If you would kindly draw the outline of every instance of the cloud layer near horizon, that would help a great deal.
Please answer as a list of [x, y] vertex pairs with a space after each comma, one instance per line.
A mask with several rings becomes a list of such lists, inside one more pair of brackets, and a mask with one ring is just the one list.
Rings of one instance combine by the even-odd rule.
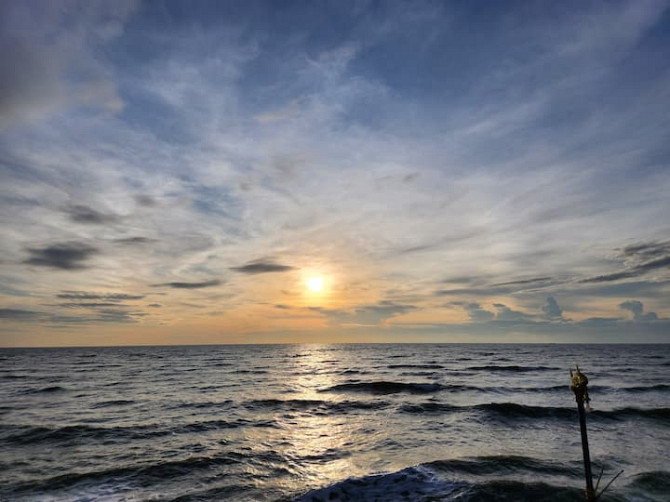
[[[668, 341], [670, 278], [670, 148], [666, 135], [670, 106], [667, 48], [670, 44], [670, 15], [667, 2], [529, 4], [522, 2], [477, 6], [452, 2], [278, 4], [274, 2], [203, 2], [184, 8], [173, 2], [11, 2], [0, 5], [0, 198], [2, 225], [0, 272], [1, 345], [97, 344], [93, 330], [108, 330], [110, 343], [211, 343], [269, 341]], [[323, 275], [328, 287], [319, 295], [304, 291], [309, 275]]]

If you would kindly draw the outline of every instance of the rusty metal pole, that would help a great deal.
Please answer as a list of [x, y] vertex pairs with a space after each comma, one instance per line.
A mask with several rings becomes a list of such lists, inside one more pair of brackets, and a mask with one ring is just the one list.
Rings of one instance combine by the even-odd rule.
[[594, 502], [596, 498], [593, 482], [589, 449], [586, 425], [585, 406], [585, 402], [588, 406], [590, 400], [587, 387], [588, 383], [588, 378], [579, 369], [577, 365], [574, 373], [570, 369], [571, 383], [571, 389], [574, 392], [578, 409], [583, 454], [584, 470], [586, 482], [586, 498], [587, 502]]

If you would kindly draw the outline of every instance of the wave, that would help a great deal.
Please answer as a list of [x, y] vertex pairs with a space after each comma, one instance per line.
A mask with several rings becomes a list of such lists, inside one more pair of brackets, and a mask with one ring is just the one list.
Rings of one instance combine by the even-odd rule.
[[444, 389], [443, 385], [435, 383], [407, 383], [388, 381], [375, 381], [373, 382], [345, 383], [319, 390], [319, 392], [353, 392], [358, 393], [381, 394], [406, 393], [417, 394], [434, 393]]
[[387, 365], [388, 369], [445, 369], [444, 365], [436, 364], [395, 364], [391, 365]]
[[91, 408], [95, 409], [111, 407], [124, 406], [128, 405], [135, 404], [135, 401], [131, 400], [109, 400], [111, 401], [106, 401], [98, 403], [92, 405]]
[[295, 502], [323, 502], [335, 500], [339, 502], [360, 501], [360, 502], [390, 500], [455, 500], [455, 497], [467, 490], [468, 484], [463, 482], [438, 481], [420, 467], [410, 467], [394, 473], [373, 475], [356, 478], [350, 478], [328, 486], [305, 493], [289, 499]]
[[69, 488], [80, 483], [102, 480], [108, 481], [124, 479], [122, 478], [165, 479], [190, 475], [196, 470], [242, 463], [244, 459], [244, 455], [233, 453], [228, 453], [223, 455], [213, 456], [195, 456], [184, 459], [152, 464], [138, 464], [78, 473], [70, 473], [49, 478], [41, 481], [28, 483], [16, 486], [14, 490], [18, 492], [38, 492]]
[[642, 392], [665, 391], [670, 391], [670, 384], [655, 384], [657, 385], [643, 386], [623, 387], [618, 390], [630, 392]]
[[647, 493], [651, 493], [666, 496], [670, 493], [670, 472], [664, 471], [652, 471], [654, 472], [649, 472], [638, 474], [629, 485], [629, 488], [632, 488], [636, 490], [641, 490]]
[[[576, 408], [531, 406], [514, 403], [490, 403], [467, 406], [458, 406], [436, 402], [427, 402], [418, 404], [407, 404], [399, 407], [399, 411], [406, 413], [423, 414], [466, 412], [478, 412], [497, 420], [543, 419], [576, 420], [577, 416]], [[608, 411], [594, 410], [588, 416], [593, 420], [612, 420], [645, 419], [660, 422], [670, 426], [670, 408], [660, 408], [644, 409], [627, 407]]]
[[12, 380], [25, 379], [30, 378], [26, 375], [6, 374], [1, 376], [0, 375], [0, 379], [7, 380]]
[[104, 441], [111, 444], [150, 439], [178, 434], [199, 433], [210, 431], [243, 427], [278, 427], [273, 420], [247, 420], [242, 418], [234, 420], [217, 420], [203, 421], [184, 424], [178, 424], [168, 428], [152, 425], [123, 426], [111, 427], [98, 427], [86, 425], [73, 425], [55, 428], [39, 426], [5, 425], [0, 426], [0, 436], [5, 444], [24, 445], [51, 443], [69, 443], [87, 444], [92, 441]]
[[545, 366], [530, 366], [508, 365], [484, 365], [482, 366], [472, 366], [464, 368], [467, 371], [477, 371], [500, 372], [526, 372], [549, 371], [559, 370], [560, 368]]
[[567, 465], [557, 462], [516, 455], [496, 455], [462, 459], [439, 460], [425, 464], [436, 471], [442, 473], [456, 473], [482, 476], [506, 474], [513, 472], [527, 472], [537, 475], [550, 475], [582, 478], [582, 462], [577, 462], [573, 465]]
[[482, 502], [506, 500], [541, 500], [549, 502], [554, 501], [580, 500], [584, 497], [582, 487], [567, 487], [551, 485], [546, 483], [524, 483], [513, 480], [499, 480], [477, 483], [447, 479], [434, 471], [430, 465], [425, 464], [386, 474], [379, 474], [347, 479], [334, 484], [299, 495], [290, 499], [294, 502], [358, 501], [362, 502], [388, 500], [437, 501], [475, 501]]
[[188, 402], [176, 404], [168, 408], [172, 409], [198, 409], [217, 408], [228, 407], [233, 404], [233, 400], [227, 400], [223, 401], [219, 401], [197, 402]]
[[363, 410], [379, 410], [391, 405], [386, 402], [346, 401], [336, 402], [321, 400], [287, 399], [288, 400], [274, 399], [265, 399], [246, 402], [241, 406], [251, 409], [265, 408], [274, 410], [289, 411], [289, 412], [296, 411], [311, 410], [316, 414], [330, 413], [335, 414], [343, 414], [350, 411]]
[[106, 428], [83, 425], [74, 425], [54, 428], [38, 426], [18, 426], [6, 425], [0, 427], [4, 437], [3, 441], [10, 444], [25, 445], [55, 442], [55, 443], [76, 441], [83, 443], [92, 440], [100, 440], [117, 441], [142, 439], [158, 435], [167, 435], [168, 432], [159, 433], [150, 426], [112, 427]]
[[[395, 500], [459, 502], [497, 502], [501, 500], [540, 500], [548, 502], [559, 502], [583, 500], [582, 473], [580, 462], [569, 465], [526, 457], [508, 456], [493, 456], [468, 459], [442, 460], [406, 468], [395, 472], [350, 478], [285, 499], [295, 502], [358, 501], [362, 502], [386, 500]], [[619, 492], [657, 494], [662, 497], [670, 493], [670, 473], [662, 471], [638, 474], [626, 487], [619, 487]], [[523, 482], [513, 477], [525, 472], [534, 476], [548, 478], [553, 476], [564, 479], [560, 485], [543, 482]], [[612, 500], [623, 500], [617, 497]]]
[[38, 389], [31, 389], [26, 391], [25, 394], [33, 394], [50, 393], [54, 393], [67, 391], [67, 389], [63, 387], [59, 386], [48, 386], [50, 387], [46, 387]]

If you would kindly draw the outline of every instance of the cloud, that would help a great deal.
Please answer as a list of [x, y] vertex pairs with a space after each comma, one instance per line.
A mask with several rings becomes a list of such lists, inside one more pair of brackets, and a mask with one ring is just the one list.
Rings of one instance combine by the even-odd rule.
[[[34, 322], [44, 325], [73, 325], [107, 323], [136, 323], [141, 318], [147, 315], [142, 312], [132, 311], [116, 308], [106, 308], [100, 304], [101, 310], [96, 310], [94, 315], [66, 315], [55, 313], [44, 312], [16, 309], [0, 309], [0, 319], [4, 319], [17, 321]], [[62, 305], [68, 308], [76, 308], [83, 307], [83, 305], [73, 306]], [[99, 307], [90, 307], [96, 309]]]
[[98, 312], [98, 316], [92, 320], [97, 322], [112, 323], [134, 323], [138, 322], [138, 319], [147, 315], [141, 312], [130, 312], [125, 310], [113, 309], [103, 309]]
[[442, 296], [490, 296], [508, 294], [514, 291], [512, 288], [506, 287], [501, 287], [482, 287], [460, 288], [445, 290], [439, 290], [435, 292], [435, 295]]
[[396, 304], [390, 301], [382, 301], [377, 304], [357, 307], [352, 311], [333, 309], [327, 309], [320, 307], [310, 307], [309, 310], [323, 314], [334, 324], [342, 324], [366, 326], [370, 326], [377, 325], [386, 320], [397, 315], [400, 315], [418, 309], [414, 305], [408, 305]]
[[166, 286], [177, 289], [195, 289], [206, 288], [220, 285], [223, 283], [219, 280], [213, 280], [198, 282], [171, 282], [159, 284], [155, 285], [155, 287]]
[[139, 194], [134, 197], [134, 198], [136, 202], [139, 206], [146, 207], [154, 207], [157, 205], [156, 200], [152, 197], [148, 195], [144, 194]]
[[66, 270], [75, 270], [87, 268], [84, 263], [92, 256], [98, 253], [97, 249], [85, 244], [73, 242], [56, 244], [42, 248], [27, 249], [31, 256], [23, 262], [27, 264]]
[[91, 224], [99, 224], [97, 225], [112, 223], [118, 221], [118, 217], [115, 215], [102, 213], [87, 206], [81, 205], [74, 205], [67, 208], [66, 210], [71, 220], [78, 223]]
[[55, 0], [47, 3], [17, 2], [0, 2], [0, 127], [14, 121], [23, 122], [42, 117], [69, 105], [99, 108], [117, 112], [123, 104], [107, 65], [96, 50], [99, 46], [120, 35], [122, 25], [135, 9], [137, 2], [133, 0], [123, 0], [116, 2], [70, 0], [72, 1]]
[[87, 300], [109, 300], [118, 301], [143, 299], [145, 295], [138, 295], [123, 293], [96, 293], [81, 291], [63, 291], [55, 296], [62, 299]]
[[512, 309], [506, 305], [501, 303], [494, 303], [495, 312], [485, 309], [478, 303], [473, 302], [471, 303], [451, 302], [452, 305], [459, 305], [463, 307], [467, 313], [471, 322], [491, 322], [496, 321], [501, 322], [520, 321], [524, 321], [532, 319], [532, 315]]
[[670, 268], [670, 242], [645, 242], [628, 246], [619, 250], [619, 257], [625, 261], [628, 269], [618, 272], [584, 279], [579, 282], [584, 283], [595, 283], [615, 281], [641, 276], [649, 272], [660, 269]]
[[637, 244], [626, 246], [621, 250], [621, 254], [626, 257], [634, 257], [638, 258], [641, 257], [645, 259], [652, 259], [657, 257], [670, 255], [670, 242], [657, 242], [644, 242]]
[[[459, 312], [473, 331], [526, 322], [539, 330], [564, 323], [561, 306], [544, 298], [561, 298], [565, 308], [592, 317], [631, 297], [660, 307], [670, 288], [662, 276], [670, 245], [666, 240], [669, 176], [662, 163], [667, 156], [668, 77], [655, 36], [661, 15], [634, 15], [651, 4], [631, 2], [619, 9], [588, 8], [548, 14], [511, 6], [503, 15], [516, 29], [506, 30], [498, 9], [444, 9], [423, 1], [409, 9], [360, 5], [355, 16], [346, 8], [291, 7], [259, 16], [256, 9], [206, 6], [176, 14], [160, 2], [146, 2], [131, 23], [125, 23], [131, 13], [113, 12], [118, 2], [55, 0], [38, 9], [28, 0], [0, 4], [0, 121], [23, 122], [11, 130], [0, 157], [4, 267], [10, 271], [6, 283], [35, 295], [10, 306], [27, 308], [42, 295], [54, 295], [62, 287], [85, 290], [106, 285], [163, 283], [143, 304], [176, 290], [190, 290], [207, 309], [219, 301], [211, 295], [226, 289], [207, 280], [242, 273], [235, 288], [236, 299], [221, 317], [223, 322], [249, 316], [251, 299], [291, 305], [293, 312], [269, 307], [277, 318], [300, 311], [298, 295], [282, 298], [259, 282], [296, 275], [291, 264], [332, 274], [334, 292], [352, 292], [348, 299], [387, 298], [398, 306], [376, 304], [319, 313], [333, 322], [374, 324], [404, 313], [397, 306], [427, 307], [420, 317], [439, 322], [443, 313], [432, 305], [452, 300], [475, 303]], [[54, 259], [46, 245], [77, 239], [99, 249], [83, 259]], [[69, 286], [58, 285], [50, 274], [12, 265], [28, 257], [57, 270], [97, 265], [90, 273], [68, 274]], [[96, 311], [124, 299], [111, 299], [64, 298], [66, 304], [97, 304]], [[600, 252], [606, 242], [619, 249], [613, 254]], [[188, 323], [189, 309], [180, 307], [179, 318]], [[450, 30], [444, 26], [473, 26], [472, 30]], [[647, 273], [655, 282], [634, 279]], [[416, 10], [435, 12], [416, 18]], [[318, 30], [324, 22], [337, 30]], [[448, 275], [464, 277], [440, 283]]]
[[628, 300], [619, 304], [619, 307], [623, 309], [631, 312], [633, 316], [633, 320], [638, 321], [654, 321], [658, 320], [658, 316], [655, 312], [651, 312], [643, 313], [644, 308], [643, 303], [637, 300]]
[[499, 303], [492, 304], [497, 310], [496, 314], [495, 319], [499, 321], [515, 321], [523, 319], [528, 319], [533, 317], [523, 312], [514, 310], [507, 306], [503, 304]]
[[482, 308], [480, 304], [476, 303], [470, 303], [465, 305], [465, 309], [471, 321], [476, 322], [492, 321], [495, 317], [495, 314], [492, 312]]
[[551, 281], [553, 277], [539, 277], [527, 279], [510, 281], [501, 283], [493, 284], [493, 286], [497, 287], [501, 286], [520, 285], [534, 284], [534, 283]]
[[156, 239], [153, 239], [145, 237], [138, 236], [136, 237], [132, 237], [115, 239], [114, 242], [125, 245], [142, 245], [157, 242]]
[[0, 319], [19, 320], [30, 320], [34, 319], [40, 315], [40, 313], [33, 311], [21, 309], [0, 308]]
[[551, 297], [547, 297], [546, 302], [542, 307], [545, 318], [553, 320], [561, 319], [563, 315], [563, 311], [555, 299], [556, 298], [549, 296]]
[[121, 307], [125, 306], [124, 304], [111, 302], [67, 302], [58, 304], [58, 306], [69, 308], [94, 308]]
[[643, 263], [637, 266], [634, 270], [641, 272], [645, 272], [663, 268], [670, 268], [670, 255], [663, 257], [647, 262]]
[[670, 256], [666, 256], [646, 262], [641, 263], [625, 271], [584, 279], [579, 282], [583, 283], [594, 283], [614, 281], [641, 276], [651, 271], [666, 268], [670, 268]]
[[578, 281], [581, 283], [596, 283], [616, 281], [623, 279], [635, 277], [642, 274], [636, 273], [633, 271], [626, 272], [620, 272], [609, 274], [596, 276]]
[[231, 267], [231, 270], [242, 273], [249, 274], [256, 274], [280, 272], [295, 270], [295, 267], [277, 264], [272, 262], [260, 261], [254, 261], [242, 266], [236, 267]]

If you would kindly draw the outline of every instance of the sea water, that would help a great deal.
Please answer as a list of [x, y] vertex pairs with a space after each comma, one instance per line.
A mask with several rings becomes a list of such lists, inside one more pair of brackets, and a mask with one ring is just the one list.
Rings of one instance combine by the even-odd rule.
[[569, 388], [569, 369], [577, 363], [588, 378], [593, 411], [586, 417], [595, 476], [604, 470], [601, 488], [620, 470], [624, 471], [601, 500], [669, 501], [670, 492], [670, 345], [569, 345], [353, 344], [349, 345], [273, 345], [27, 349], [0, 349], [0, 499], [15, 501], [218, 501], [222, 500], [391, 501], [583, 500], [582, 450], [574, 395]]

